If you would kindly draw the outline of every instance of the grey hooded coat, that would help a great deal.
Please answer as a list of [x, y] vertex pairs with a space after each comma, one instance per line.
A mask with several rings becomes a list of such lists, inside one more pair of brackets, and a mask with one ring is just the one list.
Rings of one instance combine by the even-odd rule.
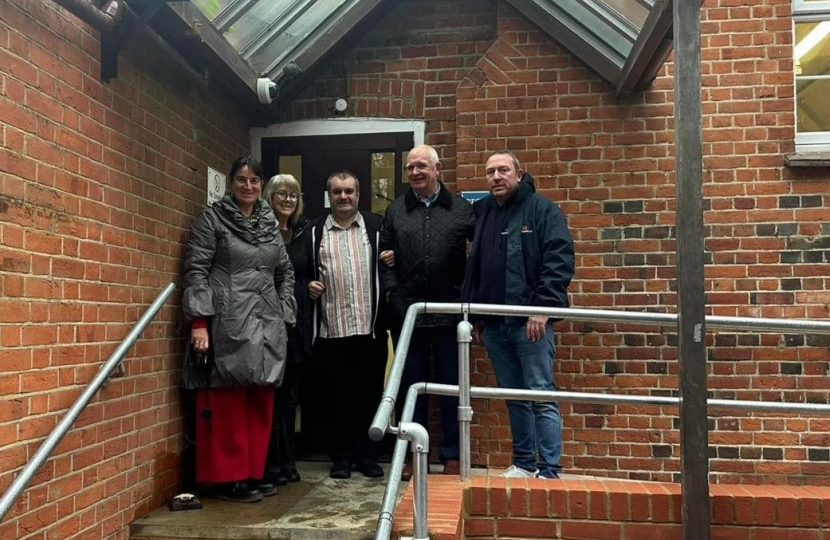
[[260, 218], [255, 226], [248, 225], [232, 196], [228, 195], [205, 210], [195, 221], [185, 248], [182, 303], [186, 322], [201, 318], [209, 319], [210, 350], [205, 362], [194, 361], [192, 352], [186, 355], [182, 375], [183, 387], [190, 389], [213, 388], [260, 385], [279, 385], [282, 380], [286, 357], [286, 325], [295, 323], [294, 274], [272, 210], [265, 204], [259, 203]]

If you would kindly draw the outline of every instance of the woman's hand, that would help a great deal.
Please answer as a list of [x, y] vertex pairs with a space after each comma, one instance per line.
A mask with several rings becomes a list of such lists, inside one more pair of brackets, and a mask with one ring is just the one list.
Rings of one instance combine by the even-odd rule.
[[195, 352], [206, 352], [210, 346], [207, 328], [191, 328], [191, 344]]

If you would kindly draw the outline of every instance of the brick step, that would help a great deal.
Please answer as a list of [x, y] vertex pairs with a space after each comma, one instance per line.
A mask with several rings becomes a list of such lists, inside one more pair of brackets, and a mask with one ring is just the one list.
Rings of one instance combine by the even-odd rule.
[[[470, 540], [496, 538], [540, 538], [594, 540], [641, 540], [646, 538], [681, 539], [680, 485], [672, 483], [580, 478], [557, 480], [533, 479], [507, 479], [495, 476], [475, 476], [466, 484], [443, 477], [429, 476], [428, 481], [429, 536], [434, 540]], [[830, 521], [830, 487], [756, 485], [720, 485], [710, 486], [712, 538], [735, 540], [819, 539]], [[393, 538], [412, 535], [412, 489], [410, 485], [395, 513], [393, 525]]]

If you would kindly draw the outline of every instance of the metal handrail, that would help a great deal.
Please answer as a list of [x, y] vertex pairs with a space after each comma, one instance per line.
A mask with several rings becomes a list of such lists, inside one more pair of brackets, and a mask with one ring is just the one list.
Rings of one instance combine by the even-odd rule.
[[[469, 390], [470, 397], [485, 399], [518, 400], [541, 402], [561, 402], [615, 405], [630, 405], [680, 408], [680, 397], [631, 395], [560, 391], [545, 391], [471, 386]], [[393, 512], [397, 497], [397, 491], [407, 444], [405, 440], [398, 439], [393, 451], [391, 463], [376, 530], [375, 540], [389, 540], [391, 533]], [[717, 399], [707, 399], [708, 408], [719, 410], [734, 410], [791, 413], [830, 414], [830, 404], [818, 404]], [[409, 387], [399, 425], [411, 420], [417, 398], [422, 394], [457, 397], [461, 395], [462, 386], [420, 382]], [[424, 520], [415, 524], [416, 539], [428, 537], [427, 535], [419, 536], [417, 531], [427, 531], [425, 513], [417, 509], [413, 514], [413, 520]], [[415, 494], [413, 505], [422, 505], [425, 510], [426, 489], [416, 485], [414, 491], [424, 490]], [[390, 425], [390, 433], [397, 433], [398, 429]], [[413, 481], [418, 480], [414, 472]]]
[[[643, 323], [669, 326], [677, 324], [678, 314], [650, 313], [572, 308], [554, 308], [484, 304], [419, 302], [411, 305], [407, 311], [383, 395], [369, 430], [370, 437], [374, 440], [381, 440], [389, 423], [399, 389], [405, 361], [417, 315], [423, 313], [497, 315], [520, 316], [545, 316], [577, 321], [623, 323]], [[705, 316], [706, 328], [718, 328], [740, 331], [754, 330], [772, 332], [792, 332], [830, 335], [830, 322], [799, 319], [789, 319], [781, 320], [764, 318]]]
[[9, 487], [0, 499], [0, 522], [2, 520], [44, 462], [48, 459], [53, 451], [91, 400], [108, 379], [112, 373], [120, 364], [124, 357], [176, 288], [174, 283], [170, 283], [155, 299], [133, 328], [110, 356], [63, 417], [43, 442], [31, 460], [23, 467]]
[[[520, 399], [538, 401], [564, 401], [613, 404], [628, 403], [640, 405], [678, 406], [681, 398], [673, 397], [582, 393], [576, 392], [515, 390], [509, 389], [470, 387], [469, 360], [470, 326], [466, 319], [469, 313], [481, 315], [542, 316], [579, 321], [619, 323], [638, 323], [677, 326], [678, 314], [568, 308], [555, 308], [462, 303], [442, 303], [422, 302], [410, 305], [404, 321], [382, 398], [369, 429], [369, 437], [379, 441], [385, 433], [398, 433], [397, 429], [390, 423], [417, 315], [423, 313], [460, 314], [465, 318], [458, 326], [459, 362], [459, 386], [420, 383], [412, 386], [407, 394], [401, 421], [412, 419], [408, 407], [410, 398], [417, 399], [418, 392], [429, 393], [451, 392], [440, 395], [458, 395], [460, 468], [460, 479], [467, 480], [470, 474], [470, 426], [472, 414], [470, 396], [494, 399]], [[738, 331], [791, 332], [830, 335], [830, 322], [801, 319], [788, 319], [782, 320], [765, 318], [705, 316], [706, 328], [718, 328]], [[391, 521], [406, 442], [399, 439], [396, 444], [389, 477], [379, 517], [376, 540], [387, 540], [391, 531]], [[830, 414], [830, 405], [709, 399], [707, 403], [714, 408], [782, 412], [804, 412]], [[416, 530], [426, 530], [426, 515], [416, 512]], [[416, 500], [425, 499], [425, 492], [417, 495]], [[426, 490], [425, 482], [415, 486]]]

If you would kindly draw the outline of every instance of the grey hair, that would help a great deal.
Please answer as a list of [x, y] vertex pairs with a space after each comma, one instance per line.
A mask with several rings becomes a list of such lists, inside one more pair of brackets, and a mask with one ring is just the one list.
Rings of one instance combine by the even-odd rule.
[[440, 162], [440, 159], [437, 152], [434, 147], [424, 144], [415, 147], [411, 149], [407, 155], [408, 160], [408, 155], [415, 151], [420, 150], [426, 150], [428, 154], [429, 158], [433, 165]]
[[272, 209], [276, 211], [273, 204], [273, 197], [275, 193], [279, 188], [284, 187], [298, 195], [296, 207], [288, 219], [288, 228], [293, 230], [302, 215], [304, 211], [304, 204], [300, 188], [300, 184], [294, 176], [289, 174], [279, 174], [270, 178], [263, 191], [263, 197]]

